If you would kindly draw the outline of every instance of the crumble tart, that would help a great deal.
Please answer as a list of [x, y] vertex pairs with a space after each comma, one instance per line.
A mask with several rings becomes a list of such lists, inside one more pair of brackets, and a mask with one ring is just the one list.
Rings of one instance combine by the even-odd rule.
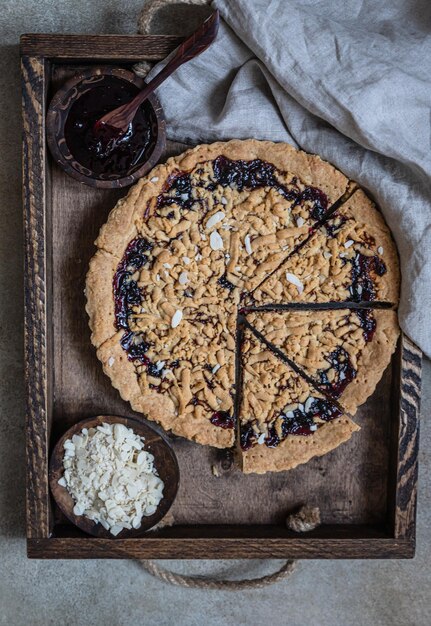
[[337, 405], [311, 386], [286, 363], [276, 356], [270, 348], [259, 340], [247, 326], [244, 330], [242, 350], [242, 390], [238, 421], [239, 434], [237, 451], [243, 473], [259, 473], [291, 469], [310, 460], [313, 456], [320, 456], [334, 449], [352, 436], [359, 428], [351, 419], [344, 415]]
[[[199, 146], [155, 168], [147, 178], [140, 180], [112, 211], [96, 242], [98, 251], [91, 261], [87, 281], [87, 304], [93, 343], [113, 384], [133, 407], [177, 434], [212, 445], [224, 447], [231, 444], [233, 436], [232, 398], [233, 394], [236, 316], [242, 293], [252, 289], [275, 269], [286, 256], [308, 237], [310, 229], [321, 221], [329, 207], [344, 193], [348, 183], [346, 177], [329, 164], [286, 145], [248, 140]], [[124, 352], [118, 368], [108, 364], [120, 351]]]
[[321, 226], [316, 230], [299, 250], [288, 257], [286, 261], [267, 279], [258, 286], [249, 299], [250, 304], [258, 305], [294, 302], [322, 303], [331, 301], [362, 302], [386, 301], [396, 305], [399, 297], [399, 268], [397, 251], [391, 235], [382, 216], [373, 203], [362, 190], [358, 190]]
[[259, 331], [274, 346], [282, 351], [286, 359], [290, 360], [324, 394], [337, 400], [344, 409], [353, 416], [357, 409], [373, 392], [389, 362], [395, 349], [399, 333], [396, 311], [372, 309], [338, 309], [334, 310], [257, 312], [247, 315], [248, 322]]
[[[388, 229], [376, 208], [360, 190], [353, 192], [352, 184], [343, 174], [318, 157], [298, 151], [286, 144], [248, 140], [201, 145], [154, 168], [147, 178], [141, 179], [113, 209], [96, 242], [98, 249], [90, 263], [86, 288], [91, 337], [106, 374], [131, 407], [174, 433], [200, 443], [223, 448], [233, 446], [237, 432], [235, 379], [240, 362], [236, 332], [245, 304], [280, 304], [346, 301], [366, 300], [372, 310], [376, 300], [387, 299], [396, 304], [398, 296], [398, 260]], [[253, 443], [243, 464], [246, 472], [289, 468], [334, 448], [357, 428], [332, 400], [319, 377], [324, 374], [311, 361], [298, 372], [273, 355], [275, 362], [268, 356], [268, 368], [277, 376], [276, 366], [286, 369], [299, 405], [306, 406], [300, 399], [307, 393], [314, 404], [307, 404], [306, 418], [318, 418], [318, 407], [334, 407], [317, 424], [316, 433], [286, 438], [264, 459]], [[371, 393], [382, 372], [398, 332], [389, 324], [389, 338], [375, 372], [366, 379], [359, 364], [357, 378], [340, 397], [340, 403], [351, 411]], [[367, 355], [380, 354], [381, 344], [374, 338], [363, 346], [356, 336], [351, 349], [358, 362]], [[281, 334], [273, 347], [292, 352], [288, 358], [306, 360], [307, 355], [285, 342]], [[272, 405], [281, 402], [280, 383], [274, 380]], [[305, 437], [319, 451], [311, 453], [299, 442]], [[290, 273], [290, 285], [279, 284], [280, 271]], [[363, 315], [369, 327], [376, 312], [371, 311]], [[328, 310], [321, 318], [321, 324], [332, 324]], [[297, 276], [310, 281], [305, 290]], [[326, 345], [322, 345], [321, 359], [325, 360]], [[271, 337], [271, 327], [260, 330]], [[276, 418], [268, 413], [265, 423]], [[294, 455], [284, 460], [287, 450]]]

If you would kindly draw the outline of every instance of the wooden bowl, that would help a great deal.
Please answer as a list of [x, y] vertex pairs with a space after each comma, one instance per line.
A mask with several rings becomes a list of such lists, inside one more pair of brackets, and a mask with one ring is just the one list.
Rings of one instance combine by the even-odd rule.
[[114, 177], [110, 175], [98, 175], [80, 163], [70, 151], [65, 138], [65, 124], [72, 106], [84, 93], [97, 86], [101, 86], [106, 77], [114, 77], [133, 84], [141, 90], [145, 81], [126, 69], [107, 66], [88, 68], [75, 76], [64, 84], [56, 93], [50, 103], [46, 119], [46, 130], [48, 146], [55, 161], [65, 172], [82, 183], [99, 188], [118, 188], [130, 185], [150, 171], [157, 163], [165, 147], [166, 139], [166, 127], [164, 113], [156, 94], [151, 94], [147, 100], [151, 110], [151, 142], [147, 152], [147, 159], [125, 175]]
[[[49, 471], [49, 479], [51, 491], [57, 504], [66, 517], [75, 525], [86, 533], [101, 538], [119, 539], [141, 537], [146, 531], [158, 523], [168, 512], [175, 499], [179, 484], [179, 469], [177, 460], [173, 450], [167, 439], [147, 424], [136, 419], [114, 416], [102, 416], [82, 420], [66, 431], [56, 444], [51, 455]], [[73, 511], [75, 502], [65, 487], [58, 484], [58, 480], [63, 476], [64, 471], [63, 464], [64, 452], [63, 445], [66, 440], [81, 432], [83, 428], [91, 428], [102, 424], [103, 422], [112, 424], [119, 423], [133, 429], [135, 433], [145, 438], [145, 449], [153, 454], [155, 466], [159, 476], [164, 483], [163, 497], [153, 515], [143, 518], [139, 529], [124, 529], [115, 537], [99, 523], [93, 521], [83, 515], [78, 517]]]

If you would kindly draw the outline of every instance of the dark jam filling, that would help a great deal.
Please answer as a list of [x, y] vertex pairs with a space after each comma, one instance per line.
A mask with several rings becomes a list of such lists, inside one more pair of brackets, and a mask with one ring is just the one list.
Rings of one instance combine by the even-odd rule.
[[[323, 390], [327, 390], [334, 398], [338, 398], [343, 392], [347, 386], [356, 376], [357, 371], [351, 364], [349, 353], [341, 347], [339, 347], [324, 358], [329, 362], [330, 366], [328, 369], [320, 372], [320, 382], [319, 387]], [[336, 374], [335, 380], [331, 381], [328, 378], [328, 373], [335, 370]]]
[[148, 359], [145, 354], [148, 350], [150, 348], [150, 344], [144, 341], [140, 336], [130, 330], [124, 334], [120, 342], [122, 347], [127, 353], [129, 360], [139, 360], [143, 364], [148, 366], [152, 365]]
[[373, 278], [373, 274], [379, 276], [383, 276], [387, 271], [385, 263], [377, 256], [366, 256], [358, 252], [354, 258], [348, 260], [352, 265], [351, 277], [352, 281], [350, 286], [351, 300], [355, 302], [365, 301], [370, 302], [376, 300], [376, 295], [375, 286]]
[[117, 329], [129, 329], [128, 317], [130, 312], [130, 307], [141, 304], [141, 293], [136, 281], [130, 277], [145, 264], [149, 262], [149, 257], [147, 253], [153, 248], [152, 244], [143, 238], [136, 238], [129, 243], [124, 256], [118, 267], [113, 280], [113, 285], [115, 308], [115, 325]]
[[[320, 220], [324, 215], [328, 207], [328, 199], [325, 193], [319, 189], [312, 187], [307, 187], [301, 192], [297, 184], [297, 179], [293, 178], [291, 182], [292, 187], [288, 187], [276, 179], [276, 167], [268, 162], [257, 159], [250, 161], [229, 159], [223, 156], [218, 156], [213, 162], [213, 178], [208, 182], [197, 182], [196, 186], [201, 187], [211, 192], [219, 185], [223, 187], [233, 187], [241, 191], [245, 189], [254, 189], [268, 187], [276, 190], [282, 197], [294, 202], [293, 207], [303, 201], [307, 201], [313, 204], [309, 215], [316, 220]], [[193, 196], [193, 189], [190, 174], [186, 172], [179, 172], [170, 177], [162, 193], [158, 196], [156, 205], [158, 209], [174, 204], [179, 206], [183, 209], [191, 209], [195, 202], [202, 202], [199, 198]], [[197, 169], [196, 174], [202, 174], [203, 170]]]
[[235, 285], [228, 280], [226, 276], [227, 275], [222, 275], [217, 281], [220, 286], [228, 290], [228, 291], [232, 291], [235, 289]]
[[[268, 435], [264, 442], [267, 447], [276, 447], [289, 435], [296, 435], [307, 436], [312, 435], [315, 430], [314, 418], [318, 418], [324, 421], [330, 421], [342, 415], [341, 411], [332, 403], [328, 400], [315, 398], [310, 406], [306, 411], [304, 405], [301, 405], [292, 412], [288, 412], [288, 416], [282, 413], [281, 439], [278, 435], [274, 425], [269, 428]], [[256, 435], [250, 422], [240, 427], [240, 445], [243, 450], [248, 450], [255, 444]]]
[[329, 238], [334, 238], [341, 228], [347, 221], [347, 216], [342, 215], [330, 220], [326, 223], [324, 227]]
[[210, 422], [214, 425], [220, 427], [224, 429], [229, 429], [234, 428], [234, 421], [232, 416], [227, 412], [223, 411], [219, 411], [214, 413], [210, 419]]
[[241, 191], [245, 189], [254, 189], [266, 187], [274, 189], [285, 198], [299, 204], [304, 200], [313, 202], [313, 207], [310, 216], [319, 221], [323, 216], [328, 206], [328, 199], [324, 192], [314, 187], [307, 187], [301, 192], [296, 185], [297, 181], [294, 177], [292, 181], [292, 189], [279, 182], [276, 177], [276, 167], [268, 162], [257, 159], [250, 161], [229, 159], [223, 156], [219, 156], [214, 160], [213, 165], [215, 183], [219, 184], [223, 187], [231, 186]]
[[[190, 173], [180, 172], [169, 177], [168, 181], [162, 193], [158, 196], [156, 204], [157, 209], [161, 209], [174, 204], [179, 206], [184, 210], [190, 209], [196, 200], [193, 196], [193, 190]], [[171, 220], [174, 216], [174, 211], [173, 213], [166, 216]]]
[[354, 311], [358, 317], [360, 321], [360, 325], [363, 331], [364, 338], [367, 343], [373, 339], [376, 328], [376, 321], [372, 310], [368, 309]]
[[151, 105], [147, 102], [140, 106], [127, 132], [120, 135], [112, 128], [105, 126], [95, 127], [96, 122], [106, 113], [130, 101], [139, 91], [138, 87], [128, 82], [112, 76], [107, 76], [98, 84], [81, 95], [72, 106], [66, 120], [64, 133], [67, 146], [75, 159], [83, 166], [97, 176], [107, 178], [117, 178], [137, 170], [148, 158], [155, 142], [152, 130], [154, 123], [154, 113]]

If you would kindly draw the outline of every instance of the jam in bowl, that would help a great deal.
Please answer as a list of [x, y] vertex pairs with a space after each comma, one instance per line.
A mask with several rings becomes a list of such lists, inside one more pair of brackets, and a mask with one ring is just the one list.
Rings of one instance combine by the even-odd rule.
[[71, 176], [83, 183], [102, 188], [123, 187], [129, 185], [152, 169], [159, 159], [165, 146], [165, 123], [163, 111], [157, 97], [153, 94], [140, 106], [133, 121], [124, 135], [119, 138], [105, 136], [109, 129], [95, 129], [96, 122], [106, 113], [130, 101], [143, 88], [143, 81], [131, 72], [120, 68], [100, 67], [86, 70], [65, 83], [61, 89], [55, 94], [50, 104], [47, 116], [47, 137], [49, 148], [56, 162]]

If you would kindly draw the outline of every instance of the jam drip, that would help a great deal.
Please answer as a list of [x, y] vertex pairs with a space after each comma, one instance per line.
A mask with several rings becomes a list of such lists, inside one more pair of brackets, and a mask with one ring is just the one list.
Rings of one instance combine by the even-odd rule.
[[146, 253], [150, 252], [153, 246], [146, 239], [138, 237], [131, 241], [128, 246], [124, 256], [118, 267], [113, 280], [113, 285], [115, 308], [115, 325], [117, 329], [124, 329], [129, 330], [128, 316], [130, 307], [141, 304], [141, 294], [136, 281], [132, 279], [132, 275], [144, 265], [149, 262], [149, 257]]
[[228, 291], [232, 291], [235, 289], [235, 285], [228, 280], [225, 274], [224, 273], [217, 281], [220, 286], [228, 290]]
[[370, 302], [376, 300], [376, 292], [373, 278], [373, 274], [379, 276], [383, 276], [387, 271], [385, 263], [377, 256], [368, 257], [358, 252], [354, 258], [348, 260], [352, 265], [352, 270], [351, 274], [352, 280], [351, 285], [349, 289], [351, 294], [351, 300], [355, 302], [365, 301]]
[[151, 364], [148, 358], [145, 354], [148, 350], [150, 348], [150, 344], [144, 341], [141, 336], [129, 330], [127, 333], [125, 333], [120, 342], [123, 349], [127, 352], [129, 360], [139, 360], [143, 364], [150, 366]]
[[336, 215], [327, 222], [324, 227], [329, 238], [334, 238], [337, 234], [341, 228], [347, 221], [347, 217], [343, 215], [340, 216]]
[[[330, 421], [342, 415], [340, 410], [332, 403], [328, 400], [324, 399], [310, 397], [304, 405], [300, 404], [295, 410], [279, 414], [282, 419], [281, 434], [281, 438], [277, 433], [274, 425], [270, 426], [267, 437], [265, 439], [264, 444], [268, 447], [276, 447], [289, 435], [295, 435], [308, 436], [313, 434], [317, 430], [318, 426], [314, 421], [315, 417], [325, 421]], [[249, 422], [240, 428], [240, 446], [245, 451], [251, 448], [256, 442], [256, 435], [254, 431], [252, 423]]]
[[230, 429], [234, 428], [234, 421], [232, 416], [227, 412], [223, 411], [219, 411], [214, 413], [210, 419], [210, 422], [214, 425], [220, 427], [224, 429]]
[[[320, 371], [320, 379], [319, 388], [326, 390], [335, 398], [339, 398], [347, 386], [356, 376], [357, 371], [352, 365], [348, 352], [340, 346], [324, 358], [330, 363], [330, 367], [326, 370]], [[328, 377], [328, 373], [335, 370], [336, 374], [335, 379], [331, 382]]]

